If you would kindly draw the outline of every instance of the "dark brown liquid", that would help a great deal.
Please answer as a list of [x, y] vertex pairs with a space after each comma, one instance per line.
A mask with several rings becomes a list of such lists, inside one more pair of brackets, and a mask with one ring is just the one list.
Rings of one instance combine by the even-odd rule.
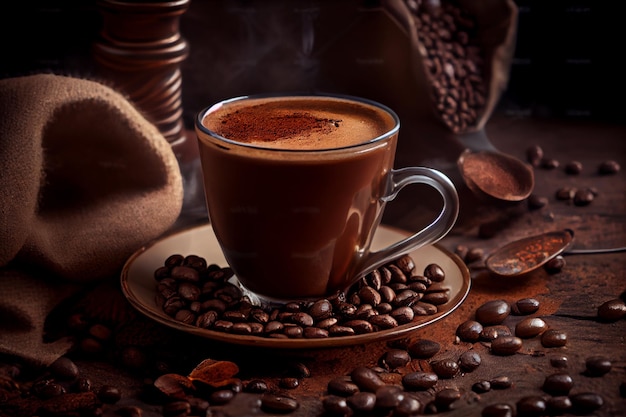
[[[380, 220], [381, 210], [380, 196], [385, 192], [387, 175], [393, 164], [396, 136], [364, 151], [349, 150], [341, 152], [287, 152], [275, 149], [261, 150], [255, 148], [213, 144], [200, 132], [200, 149], [208, 208], [212, 224], [227, 260], [240, 280], [248, 289], [262, 295], [283, 299], [322, 296], [346, 286], [358, 265], [359, 258], [368, 250], [373, 230]], [[322, 149], [344, 146], [368, 141], [392, 129], [395, 124], [391, 116], [379, 109], [348, 101], [300, 99], [289, 102], [290, 113], [304, 118], [303, 125], [308, 126], [312, 101], [316, 106], [315, 120], [341, 120], [338, 126], [332, 125], [331, 129], [303, 129], [297, 134], [285, 135], [273, 148], [307, 142], [304, 148], [311, 149], [311, 143]], [[276, 114], [275, 101], [264, 110], [255, 103], [237, 114], [239, 123], [266, 123], [258, 131], [265, 132], [283, 128], [281, 124], [274, 126], [277, 114], [285, 115], [285, 106]], [[212, 118], [221, 121], [216, 126], [205, 119], [204, 123], [216, 131], [224, 119]], [[229, 138], [243, 142], [248, 139], [228, 134]], [[247, 113], [251, 116], [246, 121], [240, 118]], [[269, 147], [267, 138], [260, 141]], [[332, 109], [320, 114], [326, 108]]]

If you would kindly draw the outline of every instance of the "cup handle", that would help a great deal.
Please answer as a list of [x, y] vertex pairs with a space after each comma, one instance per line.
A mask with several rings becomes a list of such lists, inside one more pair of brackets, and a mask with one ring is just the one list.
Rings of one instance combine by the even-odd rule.
[[420, 183], [432, 186], [439, 192], [443, 199], [443, 206], [437, 217], [427, 227], [407, 238], [378, 251], [370, 253], [365, 259], [357, 276], [361, 276], [390, 262], [399, 257], [420, 247], [437, 242], [451, 230], [457, 220], [459, 209], [459, 200], [457, 192], [451, 180], [441, 172], [430, 168], [422, 167], [409, 167], [391, 171], [388, 191], [382, 199], [385, 203], [394, 199], [402, 188], [406, 185]]

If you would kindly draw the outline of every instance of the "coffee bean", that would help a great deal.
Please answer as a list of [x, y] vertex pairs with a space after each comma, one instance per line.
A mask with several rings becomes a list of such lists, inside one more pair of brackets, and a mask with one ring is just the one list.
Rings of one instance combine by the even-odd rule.
[[57, 359], [50, 365], [48, 369], [56, 379], [65, 380], [71, 381], [76, 379], [79, 374], [79, 370], [75, 363], [70, 359], [64, 356]]
[[567, 396], [551, 396], [546, 401], [546, 408], [549, 415], [561, 415], [569, 412], [572, 406], [571, 399]]
[[503, 403], [494, 403], [496, 404], [491, 404], [483, 408], [481, 415], [483, 417], [515, 417], [515, 411], [513, 407], [509, 404]]
[[263, 393], [268, 391], [268, 387], [267, 383], [263, 380], [257, 379], [253, 379], [248, 382], [245, 386], [244, 390], [245, 392], [254, 393]]
[[542, 333], [546, 330], [548, 326], [544, 320], [538, 317], [530, 317], [524, 319], [518, 323], [515, 327], [515, 336], [522, 338], [531, 338], [536, 336]]
[[484, 256], [484, 251], [482, 248], [472, 247], [474, 248], [469, 248], [464, 259], [465, 263], [467, 264], [471, 264], [478, 261], [482, 260]]
[[223, 405], [228, 403], [234, 398], [235, 394], [232, 390], [226, 389], [218, 389], [210, 394], [208, 399], [211, 404], [218, 405]]
[[532, 166], [537, 167], [541, 164], [544, 156], [544, 152], [542, 148], [538, 145], [531, 145], [526, 150], [526, 159]]
[[42, 399], [48, 399], [62, 395], [66, 393], [66, 389], [60, 384], [50, 379], [45, 379], [36, 382], [31, 388], [31, 392], [38, 397]]
[[402, 378], [402, 384], [406, 390], [411, 391], [417, 391], [426, 390], [435, 386], [439, 379], [438, 375], [433, 372], [415, 371], [405, 374]]
[[508, 389], [512, 387], [512, 381], [509, 377], [504, 375], [500, 375], [493, 378], [489, 381], [490, 385], [491, 388], [497, 390]]
[[621, 299], [617, 298], [615, 299], [609, 300], [601, 304], [597, 309], [597, 317], [601, 320], [607, 322], [614, 322], [626, 317], [626, 302]]
[[300, 386], [300, 381], [298, 378], [290, 377], [284, 377], [279, 380], [279, 385], [281, 388], [288, 389], [294, 389]]
[[516, 403], [517, 417], [537, 417], [545, 415], [547, 407], [546, 402], [543, 397], [537, 396], [527, 396], [519, 399]]
[[439, 378], [446, 379], [453, 378], [459, 371], [459, 365], [456, 360], [450, 359], [444, 359], [431, 362], [432, 370], [437, 374]]
[[461, 392], [456, 388], [444, 388], [436, 393], [434, 401], [438, 411], [442, 411], [450, 409], [450, 408], [453, 403], [461, 398]]
[[376, 408], [380, 410], [386, 410], [395, 409], [403, 399], [405, 394], [402, 387], [394, 385], [386, 385], [381, 387], [375, 392], [376, 400]]
[[487, 392], [491, 390], [491, 386], [490, 382], [485, 380], [475, 382], [472, 386], [472, 391], [473, 391], [477, 393], [483, 393]]
[[593, 412], [601, 408], [604, 404], [604, 400], [602, 396], [596, 393], [592, 392], [581, 392], [569, 396], [572, 405], [572, 409], [577, 413], [584, 414], [588, 414]]
[[481, 340], [490, 342], [498, 337], [503, 336], [511, 336], [512, 334], [511, 330], [508, 326], [502, 325], [495, 325], [491, 326], [484, 327], [479, 336]]
[[360, 390], [370, 392], [372, 393], [385, 384], [385, 383], [380, 377], [378, 373], [367, 367], [360, 366], [352, 370], [350, 374], [352, 381], [358, 386]]
[[504, 300], [492, 300], [486, 302], [477, 308], [475, 312], [476, 320], [484, 326], [487, 325], [493, 325], [500, 324], [509, 316], [511, 309], [509, 303]]
[[555, 396], [564, 395], [568, 395], [574, 384], [572, 377], [568, 374], [564, 373], [556, 373], [547, 376], [544, 380], [542, 388], [545, 392], [551, 395]]
[[547, 198], [542, 196], [539, 196], [535, 194], [532, 194], [528, 197], [527, 202], [528, 208], [531, 210], [536, 210], [544, 207], [548, 205], [549, 202]]
[[266, 412], [270, 413], [287, 414], [295, 411], [300, 406], [296, 399], [287, 396], [276, 394], [268, 393], [264, 393], [261, 397], [261, 409]]
[[506, 356], [514, 354], [520, 350], [522, 346], [522, 341], [519, 337], [513, 336], [500, 336], [491, 342], [491, 352], [497, 355]]
[[332, 314], [333, 310], [332, 305], [329, 300], [325, 299], [320, 299], [313, 303], [309, 309], [309, 313], [314, 319], [314, 320], [319, 322], [321, 320], [328, 319]]
[[140, 408], [136, 406], [124, 406], [116, 410], [116, 414], [120, 416], [121, 417], [142, 417], [143, 415], [143, 410]]
[[574, 160], [567, 163], [564, 168], [565, 173], [569, 175], [577, 175], [581, 173], [583, 169], [583, 164], [579, 161]]
[[555, 274], [559, 272], [565, 267], [566, 263], [565, 259], [562, 255], [558, 255], [551, 259], [544, 265], [544, 269], [550, 274]]
[[572, 201], [577, 191], [577, 189], [573, 187], [562, 187], [557, 190], [555, 194], [555, 198], [558, 200], [565, 201]]
[[335, 395], [343, 397], [347, 397], [359, 391], [359, 387], [348, 377], [335, 377], [328, 382], [327, 387], [328, 392]]
[[567, 342], [567, 334], [562, 331], [554, 329], [547, 329], [541, 336], [541, 342], [542, 346], [549, 348], [560, 347], [565, 346]]
[[590, 376], [602, 376], [609, 372], [612, 368], [612, 364], [610, 360], [603, 356], [598, 355], [589, 357], [585, 361], [585, 365], [586, 369], [585, 373]]
[[586, 206], [592, 203], [595, 198], [594, 193], [588, 189], [578, 189], [574, 195], [573, 199], [574, 205], [579, 206]]
[[568, 364], [568, 360], [567, 356], [558, 356], [550, 359], [550, 363], [553, 367], [558, 368], [567, 368]]
[[398, 327], [398, 323], [395, 318], [388, 314], [379, 314], [370, 318], [370, 323], [380, 330], [389, 329], [393, 328]]
[[389, 315], [395, 319], [398, 324], [405, 324], [411, 322], [415, 316], [414, 311], [410, 307], [406, 306], [402, 306], [392, 310]]
[[619, 172], [621, 168], [619, 163], [613, 160], [608, 160], [601, 163], [598, 168], [598, 173], [601, 175], [611, 175], [615, 174]]
[[543, 158], [540, 163], [540, 167], [546, 169], [550, 170], [558, 168], [560, 165], [559, 161], [553, 158]]
[[326, 414], [339, 417], [349, 416], [353, 416], [353, 411], [348, 404], [346, 398], [334, 395], [329, 395], [324, 397], [322, 401], [322, 405]]
[[347, 398], [347, 402], [351, 409], [352, 409], [358, 413], [368, 413], [373, 411], [376, 405], [376, 395], [372, 392], [358, 392]]
[[459, 366], [462, 371], [469, 372], [473, 371], [481, 365], [482, 359], [479, 353], [475, 351], [471, 350], [463, 353], [459, 358]]
[[441, 350], [441, 345], [437, 342], [432, 340], [426, 339], [420, 339], [408, 345], [407, 349], [411, 357], [418, 359], [428, 359], [432, 357]]
[[516, 315], [526, 315], [533, 314], [538, 311], [540, 305], [539, 301], [533, 298], [521, 298], [511, 305], [511, 312]]
[[477, 321], [473, 320], [467, 320], [459, 325], [456, 331], [456, 335], [463, 341], [472, 343], [478, 341], [483, 330], [483, 325]]
[[409, 395], [404, 395], [404, 397], [394, 409], [392, 415], [395, 417], [407, 417], [416, 416], [420, 412], [422, 408], [422, 404], [418, 399], [413, 397]]
[[427, 265], [424, 271], [423, 275], [429, 279], [434, 282], [440, 282], [444, 281], [445, 277], [445, 273], [442, 267], [437, 264], [432, 263]]
[[382, 366], [390, 369], [394, 369], [402, 367], [406, 365], [411, 361], [411, 357], [407, 351], [403, 349], [391, 349], [384, 353], [380, 361]]
[[120, 400], [122, 396], [121, 392], [118, 388], [111, 385], [104, 385], [98, 390], [97, 395], [99, 400], [106, 404], [115, 404]]

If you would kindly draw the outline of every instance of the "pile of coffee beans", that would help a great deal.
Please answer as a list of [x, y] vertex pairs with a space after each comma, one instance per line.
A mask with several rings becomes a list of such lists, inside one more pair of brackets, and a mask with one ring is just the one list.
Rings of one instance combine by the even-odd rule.
[[234, 274], [230, 268], [207, 263], [205, 259], [196, 255], [173, 254], [154, 272], [157, 288], [157, 302], [165, 313], [178, 321], [205, 329], [239, 335], [250, 335], [269, 338], [329, 338], [371, 333], [394, 328], [411, 322], [420, 317], [436, 314], [441, 306], [449, 301], [450, 289], [445, 283], [445, 271], [435, 263], [428, 264], [423, 271], [416, 271], [415, 263], [410, 255], [403, 256], [367, 274], [345, 292], [339, 292], [330, 297], [312, 301], [296, 301], [274, 307], [254, 306], [237, 285], [230, 281]]
[[422, 47], [419, 52], [423, 55], [424, 64], [431, 81], [431, 93], [435, 107], [442, 120], [453, 132], [458, 133], [475, 126], [485, 107], [487, 90], [483, 76], [483, 59], [480, 48], [475, 41], [476, 23], [474, 18], [463, 10], [454, 2], [425, 1], [419, 2], [408, 0], [407, 5], [415, 20], [419, 40]]

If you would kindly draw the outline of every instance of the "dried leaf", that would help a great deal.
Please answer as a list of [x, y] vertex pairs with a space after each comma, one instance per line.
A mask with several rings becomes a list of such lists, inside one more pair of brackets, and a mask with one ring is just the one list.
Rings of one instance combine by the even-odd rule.
[[233, 377], [239, 372], [239, 368], [234, 362], [226, 361], [219, 361], [211, 359], [205, 359], [192, 370], [188, 377], [193, 381], [199, 381], [214, 387], [217, 387], [227, 385], [233, 381]]
[[165, 374], [157, 378], [154, 383], [154, 386], [169, 397], [181, 399], [187, 397], [187, 392], [195, 389], [191, 380], [183, 375], [175, 374], [169, 373], [171, 374]]

